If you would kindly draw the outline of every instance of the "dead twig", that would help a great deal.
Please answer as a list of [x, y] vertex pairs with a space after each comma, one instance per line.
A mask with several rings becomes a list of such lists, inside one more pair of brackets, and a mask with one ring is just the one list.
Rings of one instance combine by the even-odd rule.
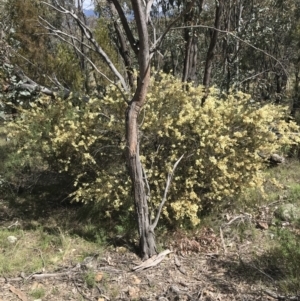
[[7, 229], [9, 229], [13, 227], [19, 226], [19, 221], [18, 220], [14, 222], [14, 223], [7, 227]]
[[220, 227], [220, 236], [222, 245], [224, 252], [225, 256], [227, 252], [226, 246], [224, 240], [223, 234], [222, 227]]
[[50, 273], [36, 273], [32, 274], [25, 279], [29, 280], [27, 279], [33, 279], [37, 280], [38, 279], [50, 278], [54, 277], [53, 278], [65, 276], [72, 274], [73, 274], [79, 271], [80, 267], [81, 266], [77, 265], [76, 266], [64, 272]]
[[235, 217], [227, 223], [225, 224], [226, 226], [230, 225], [237, 220], [241, 219], [244, 220], [242, 219], [247, 219], [251, 221], [252, 218], [250, 214], [244, 213], [246, 214], [242, 214]]
[[72, 273], [71, 271], [66, 271], [68, 272], [54, 273], [38, 274], [34, 274], [29, 277], [29, 279], [35, 279], [35, 280], [47, 278], [54, 278], [68, 275]]

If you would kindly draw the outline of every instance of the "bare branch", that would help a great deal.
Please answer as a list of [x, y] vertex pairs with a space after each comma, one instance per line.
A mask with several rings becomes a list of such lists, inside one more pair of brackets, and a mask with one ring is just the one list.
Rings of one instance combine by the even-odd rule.
[[64, 42], [72, 46], [76, 51], [82, 55], [84, 55], [95, 71], [96, 71], [108, 81], [112, 84], [115, 84], [113, 80], [109, 79], [105, 74], [100, 71], [89, 57], [88, 57], [73, 43], [62, 37], [65, 36], [73, 40], [75, 40], [83, 44], [83, 45], [91, 50], [93, 50], [91, 47], [83, 42], [79, 41], [78, 38], [72, 35], [66, 33], [55, 28], [44, 19], [41, 16], [40, 19], [44, 21], [48, 26], [47, 26], [43, 24], [40, 24], [44, 26], [44, 28], [49, 30], [51, 35], [55, 36], [60, 39]]
[[267, 72], [271, 72], [270, 71], [268, 68], [267, 70], [265, 70], [261, 72], [255, 74], [247, 78], [246, 78], [240, 82], [239, 81], [239, 85], [240, 85], [245, 82], [249, 80], [254, 79], [256, 77], [261, 76], [259, 75], [263, 74]]
[[156, 228], [159, 218], [161, 214], [162, 209], [167, 199], [167, 196], [170, 185], [176, 169], [178, 165], [184, 156], [183, 154], [175, 163], [171, 172], [171, 173], [168, 174], [168, 176], [164, 193], [162, 201], [159, 206], [157, 214], [155, 219], [151, 226], [152, 232]]
[[14, 72], [17, 77], [22, 80], [23, 83], [19, 84], [18, 87], [22, 89], [27, 90], [31, 92], [36, 91], [36, 92], [40, 92], [46, 95], [50, 96], [54, 96], [54, 92], [51, 90], [43, 86], [38, 84], [34, 81], [25, 75], [23, 71], [19, 68], [16, 68], [15, 72]]
[[93, 37], [93, 33], [87, 25], [83, 23], [75, 13], [68, 10], [64, 8], [55, 1], [58, 8], [46, 2], [42, 1], [42, 3], [51, 7], [57, 11], [62, 13], [66, 15], [70, 15], [76, 22], [80, 29], [81, 29], [85, 36], [88, 40], [93, 46], [94, 47], [94, 51], [98, 53], [103, 59], [114, 74], [119, 80], [124, 90], [127, 91], [129, 90], [124, 78], [117, 69], [109, 57], [106, 53]]
[[45, 27], [44, 28], [49, 30], [51, 35], [55, 36], [61, 40], [65, 43], [70, 45], [80, 54], [85, 57], [85, 58], [90, 64], [95, 71], [107, 80], [110, 84], [114, 85], [118, 88], [122, 95], [126, 103], [128, 103], [127, 97], [125, 95], [123, 91], [118, 84], [119, 83], [116, 83], [108, 77], [102, 72], [98, 69], [94, 62], [73, 43], [62, 37], [65, 36], [69, 38], [73, 41], [75, 40], [76, 41], [80, 43], [80, 44], [93, 51], [95, 51], [95, 50], [85, 43], [81, 41], [76, 37], [59, 30], [54, 27], [46, 20], [41, 17], [38, 17], [47, 24], [47, 26], [44, 24], [40, 24]]
[[129, 84], [131, 88], [134, 86], [134, 80], [132, 64], [130, 56], [130, 52], [127, 45], [126, 37], [125, 37], [117, 19], [118, 13], [116, 9], [116, 8], [112, 2], [110, 2], [110, 5], [111, 13], [114, 25], [120, 45], [120, 53], [124, 61], [124, 62], [126, 69]]

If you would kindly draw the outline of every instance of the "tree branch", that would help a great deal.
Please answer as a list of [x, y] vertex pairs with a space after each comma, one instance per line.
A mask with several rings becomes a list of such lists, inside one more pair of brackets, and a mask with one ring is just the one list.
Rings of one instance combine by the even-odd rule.
[[66, 33], [53, 27], [49, 22], [41, 17], [38, 17], [49, 26], [44, 25], [46, 24], [41, 24], [45, 29], [49, 30], [50, 34], [60, 39], [64, 42], [70, 45], [79, 53], [84, 56], [91, 65], [95, 71], [96, 71], [102, 76], [110, 83], [115, 85], [114, 81], [110, 79], [103, 73], [98, 69], [91, 59], [84, 54], [74, 43], [67, 40], [68, 39], [63, 38], [63, 36], [65, 36], [69, 38], [78, 42], [86, 47], [91, 50], [94, 51], [94, 49], [85, 43], [80, 41], [79, 40], [78, 38], [72, 35]]
[[88, 40], [93, 46], [94, 47], [94, 51], [98, 53], [103, 59], [114, 74], [119, 80], [124, 90], [127, 91], [129, 90], [124, 78], [117, 69], [109, 57], [106, 53], [93, 37], [93, 34], [88, 26], [83, 23], [76, 14], [64, 8], [55, 0], [57, 7], [43, 1], [40, 3], [42, 3], [51, 7], [57, 11], [66, 15], [70, 15], [76, 22], [80, 29], [81, 29], [85, 36]]
[[168, 174], [168, 179], [167, 177], [166, 185], [162, 201], [159, 206], [157, 214], [155, 219], [151, 226], [152, 232], [155, 229], [158, 223], [159, 218], [161, 214], [162, 209], [167, 199], [167, 196], [170, 185], [176, 169], [179, 163], [182, 159], [184, 156], [183, 154], [175, 163], [171, 172], [171, 173]]
[[134, 37], [128, 24], [127, 19], [122, 8], [121, 8], [120, 4], [118, 0], [111, 0], [118, 13], [119, 16], [124, 29], [129, 42], [132, 48], [136, 55], [138, 55], [138, 51], [137, 42]]
[[32, 92], [37, 91], [35, 92], [40, 92], [46, 95], [50, 96], [54, 96], [54, 92], [46, 87], [43, 86], [38, 84], [27, 76], [24, 73], [20, 68], [15, 68], [14, 73], [23, 83], [19, 84], [18, 83], [18, 88]]
[[114, 25], [120, 45], [119, 50], [124, 61], [125, 66], [130, 87], [133, 88], [134, 84], [133, 70], [130, 56], [130, 52], [127, 45], [126, 38], [123, 33], [120, 26], [118, 21], [117, 20], [118, 13], [115, 6], [111, 1], [110, 4], [111, 13]]

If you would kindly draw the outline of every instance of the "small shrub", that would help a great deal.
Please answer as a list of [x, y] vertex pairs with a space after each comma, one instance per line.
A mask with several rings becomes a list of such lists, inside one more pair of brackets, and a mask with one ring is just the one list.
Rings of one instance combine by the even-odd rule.
[[253, 187], [263, 188], [264, 172], [266, 165], [265, 159], [272, 153], [280, 152], [282, 148], [298, 143], [299, 139], [294, 133], [299, 131], [298, 126], [292, 121], [286, 123], [286, 107], [269, 104], [262, 105], [253, 101], [250, 96], [239, 92], [220, 95], [219, 91], [213, 88], [202, 107], [203, 88], [190, 86], [188, 91], [183, 91], [181, 82], [168, 75], [162, 74], [160, 80], [152, 83], [145, 108], [145, 117], [141, 118], [143, 132], [142, 143], [142, 153], [148, 179], [152, 189], [152, 201], [157, 204], [160, 200], [163, 192], [166, 175], [176, 160], [184, 153], [185, 158], [177, 168], [173, 182], [168, 205], [164, 212], [165, 216], [184, 224], [188, 220], [194, 225], [199, 222], [197, 214], [202, 208], [215, 207], [229, 200], [234, 200], [248, 188]]

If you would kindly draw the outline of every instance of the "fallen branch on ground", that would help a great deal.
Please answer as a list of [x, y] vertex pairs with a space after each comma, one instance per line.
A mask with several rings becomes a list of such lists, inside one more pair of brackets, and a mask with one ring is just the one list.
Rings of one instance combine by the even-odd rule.
[[136, 266], [131, 269], [134, 271], [138, 271], [150, 268], [151, 267], [153, 267], [159, 264], [165, 257], [167, 255], [173, 252], [168, 249], [162, 252], [157, 255], [155, 255], [150, 258], [144, 262], [140, 265]]

